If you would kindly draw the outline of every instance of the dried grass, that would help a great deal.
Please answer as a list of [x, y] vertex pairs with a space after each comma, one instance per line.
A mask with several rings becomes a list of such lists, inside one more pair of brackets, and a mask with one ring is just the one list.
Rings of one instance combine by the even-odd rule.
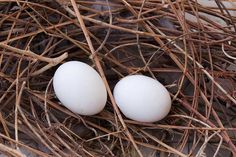
[[[84, 1], [48, 0], [38, 1], [0, 0], [0, 63], [1, 67], [0, 76], [0, 138], [0, 152], [8, 156], [131, 156], [162, 156], [220, 156], [236, 156], [236, 144], [235, 140], [236, 123], [235, 119], [236, 109], [235, 88], [236, 65], [235, 58], [236, 44], [235, 40], [236, 2], [215, 0], [210, 2], [202, 0], [195, 1], [147, 0], [117, 0], [110, 2], [104, 0]], [[85, 62], [96, 68], [104, 81], [108, 91], [109, 99], [104, 111], [94, 116], [80, 116], [63, 107], [55, 96], [51, 83], [53, 75], [57, 67], [62, 63], [71, 60], [77, 60]], [[157, 79], [164, 84], [171, 93], [173, 104], [171, 111], [165, 119], [156, 123], [142, 123], [130, 120], [122, 115], [116, 105], [112, 94], [112, 90], [116, 82], [124, 76], [138, 73], [146, 75]]]

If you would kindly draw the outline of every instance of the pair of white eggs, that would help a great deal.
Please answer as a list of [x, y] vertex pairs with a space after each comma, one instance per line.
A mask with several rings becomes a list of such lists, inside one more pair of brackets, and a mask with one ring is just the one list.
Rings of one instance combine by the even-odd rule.
[[[98, 73], [94, 69], [88, 65], [84, 63], [76, 61], [71, 61], [63, 64], [57, 69], [54, 75], [53, 81], [53, 85], [54, 89], [56, 95], [63, 105], [72, 111], [81, 115], [93, 115], [98, 113], [103, 110], [106, 104], [107, 100], [107, 93], [106, 88], [102, 79]], [[158, 81], [146, 76], [140, 75], [132, 75], [122, 78], [116, 85], [113, 92], [114, 98], [118, 106], [121, 111], [126, 117], [137, 121], [144, 122], [153, 122], [158, 121], [162, 119], [169, 113], [171, 106], [171, 99], [169, 93], [165, 87], [160, 83]]]

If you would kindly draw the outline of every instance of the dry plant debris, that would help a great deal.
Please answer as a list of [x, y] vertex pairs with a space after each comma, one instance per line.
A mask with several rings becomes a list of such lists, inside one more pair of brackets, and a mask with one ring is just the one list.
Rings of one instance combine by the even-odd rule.
[[[40, 1], [0, 0], [0, 129], [0, 156], [26, 156], [41, 157], [55, 156], [59, 157], [78, 156], [117, 156], [134, 157], [138, 156], [151, 157], [179, 156], [184, 157], [194, 156], [225, 157], [236, 156], [236, 83], [235, 79], [236, 73], [236, 34], [236, 2], [219, 0], [212, 1], [204, 0], [116, 0], [112, 1], [104, 0], [82, 1], [70, 0], [44, 0]], [[53, 74], [59, 65], [69, 60], [76, 60], [85, 62], [97, 69], [106, 85], [109, 97], [105, 110], [96, 116], [80, 116], [73, 113], [61, 105], [54, 93], [51, 82]], [[128, 119], [122, 115], [116, 105], [112, 93], [115, 83], [124, 76], [137, 73], [150, 76], [165, 84], [171, 94], [173, 100], [171, 112], [164, 120], [153, 124], [136, 122]]]

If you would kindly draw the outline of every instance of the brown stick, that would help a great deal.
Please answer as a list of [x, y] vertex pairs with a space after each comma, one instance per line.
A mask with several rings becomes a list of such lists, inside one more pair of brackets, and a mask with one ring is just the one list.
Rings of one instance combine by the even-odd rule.
[[137, 145], [134, 141], [134, 139], [128, 129], [124, 121], [118, 108], [116, 104], [110, 88], [105, 76], [104, 72], [100, 63], [99, 59], [96, 54], [87, 30], [82, 17], [77, 6], [76, 2], [73, 0], [71, 0], [72, 5], [75, 11], [76, 16], [78, 19], [81, 26], [81, 28], [84, 34], [89, 47], [91, 52], [93, 56], [94, 61], [99, 72], [104, 82], [110, 98], [114, 109], [125, 131], [125, 132], [129, 138], [139, 155], [141, 157], [143, 156]]

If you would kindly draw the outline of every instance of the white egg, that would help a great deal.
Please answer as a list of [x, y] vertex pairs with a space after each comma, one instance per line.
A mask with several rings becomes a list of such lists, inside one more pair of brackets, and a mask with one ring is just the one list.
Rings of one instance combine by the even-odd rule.
[[54, 89], [56, 95], [63, 105], [72, 111], [81, 115], [93, 115], [99, 113], [104, 107], [106, 103], [107, 99], [107, 93], [106, 88], [102, 79], [98, 73], [94, 69], [88, 65], [84, 63], [76, 61], [71, 61], [63, 64], [57, 69], [54, 75], [53, 81], [53, 85]]
[[125, 77], [118, 82], [115, 87], [113, 92], [115, 100], [122, 113], [128, 118], [138, 121], [143, 122], [153, 122], [158, 121], [162, 119], [169, 113], [171, 106], [171, 99], [169, 93], [165, 87], [159, 82], [156, 80], [146, 76], [140, 75], [131, 75], [133, 76], [129, 76]]

